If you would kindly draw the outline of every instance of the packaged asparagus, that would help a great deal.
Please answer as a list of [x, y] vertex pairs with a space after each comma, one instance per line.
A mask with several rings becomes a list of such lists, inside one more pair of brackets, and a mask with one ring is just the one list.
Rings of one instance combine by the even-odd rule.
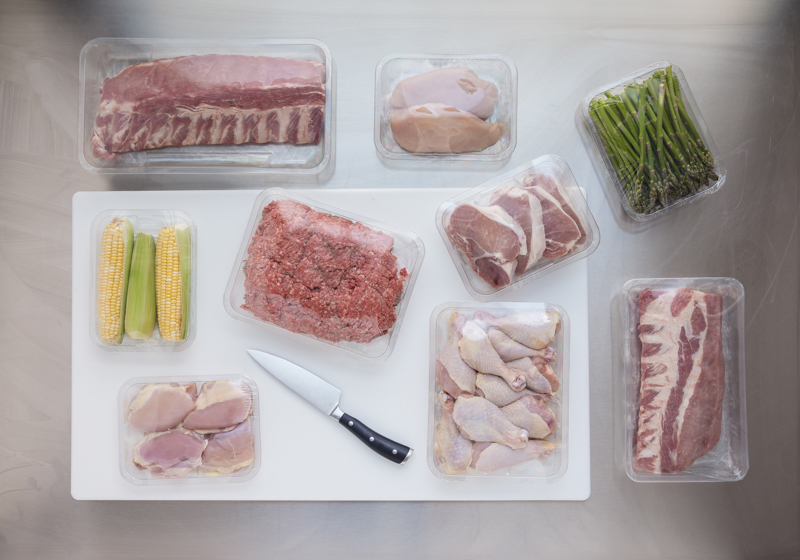
[[92, 336], [97, 344], [107, 351], [178, 351], [187, 347], [195, 337], [196, 227], [189, 214], [176, 210], [106, 210], [94, 219], [92, 227], [91, 249], [94, 254]]
[[650, 220], [715, 192], [723, 185], [726, 175], [717, 150], [682, 71], [667, 61], [660, 61], [590, 92], [583, 103], [584, 119], [610, 175], [626, 212], [637, 221]]

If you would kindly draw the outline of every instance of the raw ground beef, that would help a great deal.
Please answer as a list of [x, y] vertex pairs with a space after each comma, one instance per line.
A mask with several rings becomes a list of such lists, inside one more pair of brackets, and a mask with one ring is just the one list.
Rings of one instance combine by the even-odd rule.
[[272, 201], [262, 212], [262, 218], [248, 248], [248, 259], [245, 263], [245, 302], [241, 308], [251, 311], [257, 317], [297, 333], [309, 334], [331, 342], [348, 341], [364, 343], [386, 333], [396, 322], [395, 307], [400, 299], [407, 274], [405, 267], [398, 271], [396, 258], [392, 251], [394, 240], [389, 236], [361, 224], [316, 211], [305, 205], [291, 200]]

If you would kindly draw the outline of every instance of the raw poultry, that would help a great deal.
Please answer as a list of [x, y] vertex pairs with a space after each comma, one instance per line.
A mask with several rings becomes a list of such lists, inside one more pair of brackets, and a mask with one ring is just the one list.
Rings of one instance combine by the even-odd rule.
[[543, 439], [552, 435], [558, 427], [555, 414], [548, 406], [561, 385], [552, 365], [557, 361], [557, 354], [551, 346], [561, 328], [561, 317], [553, 311], [511, 313], [500, 317], [478, 310], [470, 320], [464, 313], [454, 312], [449, 315], [437, 351], [436, 371], [438, 420], [434, 436], [435, 465], [446, 475], [463, 474], [472, 471], [496, 471], [548, 456], [556, 447]]
[[241, 381], [218, 380], [203, 383], [198, 393], [196, 383], [153, 383], [142, 386], [127, 406], [126, 419], [132, 428], [144, 434], [132, 449], [132, 460], [138, 469], [145, 470], [156, 478], [183, 478], [193, 474], [204, 476], [229, 475], [252, 464], [255, 456], [255, 442], [251, 417], [253, 410], [253, 398], [251, 389]]

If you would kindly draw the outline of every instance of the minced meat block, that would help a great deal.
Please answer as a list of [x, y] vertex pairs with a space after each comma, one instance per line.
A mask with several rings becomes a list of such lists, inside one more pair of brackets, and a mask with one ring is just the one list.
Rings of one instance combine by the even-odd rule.
[[391, 237], [359, 223], [316, 211], [305, 205], [291, 200], [272, 202], [263, 209], [261, 221], [248, 249], [248, 259], [245, 264], [245, 302], [242, 308], [251, 311], [257, 317], [297, 333], [309, 334], [331, 342], [348, 341], [365, 343], [388, 332], [397, 319], [395, 309], [400, 299], [407, 274], [405, 267], [398, 271], [396, 257], [392, 252], [394, 241]]

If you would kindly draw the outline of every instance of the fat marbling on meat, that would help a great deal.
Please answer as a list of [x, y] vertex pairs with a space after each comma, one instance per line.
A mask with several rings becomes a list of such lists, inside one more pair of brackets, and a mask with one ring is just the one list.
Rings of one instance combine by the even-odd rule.
[[323, 64], [310, 61], [254, 56], [209, 54], [156, 60], [132, 65], [105, 81], [100, 89], [100, 102], [91, 141], [95, 157], [111, 160], [119, 153], [174, 146], [217, 144], [274, 143], [314, 144], [319, 141], [325, 109], [325, 69]]
[[562, 210], [573, 220], [579, 231], [579, 236], [575, 243], [575, 247], [582, 247], [587, 238], [585, 222], [572, 205], [571, 199], [562, 186], [553, 176], [545, 174], [535, 173], [527, 176], [523, 179], [523, 184], [527, 187], [538, 186], [554, 198], [560, 205]]
[[527, 271], [543, 256], [546, 245], [546, 238], [541, 204], [537, 198], [521, 188], [510, 186], [506, 186], [497, 190], [493, 195], [491, 201], [493, 205], [497, 205], [505, 209], [508, 213], [522, 228], [526, 238], [526, 252], [521, 254], [517, 258], [517, 265], [514, 272], [518, 275]]
[[471, 203], [464, 203], [457, 206], [446, 219], [445, 230], [454, 247], [463, 253], [481, 278], [493, 287], [501, 287], [510, 283], [519, 255], [527, 254], [527, 242], [524, 230], [509, 214], [506, 210], [499, 206], [481, 206]]
[[684, 288], [667, 291], [643, 290], [638, 298], [639, 336], [642, 345], [641, 356], [640, 404], [636, 445], [636, 464], [639, 469], [656, 473], [671, 473], [685, 470], [697, 459], [712, 450], [720, 439], [725, 379], [724, 361], [722, 347], [722, 296]]

